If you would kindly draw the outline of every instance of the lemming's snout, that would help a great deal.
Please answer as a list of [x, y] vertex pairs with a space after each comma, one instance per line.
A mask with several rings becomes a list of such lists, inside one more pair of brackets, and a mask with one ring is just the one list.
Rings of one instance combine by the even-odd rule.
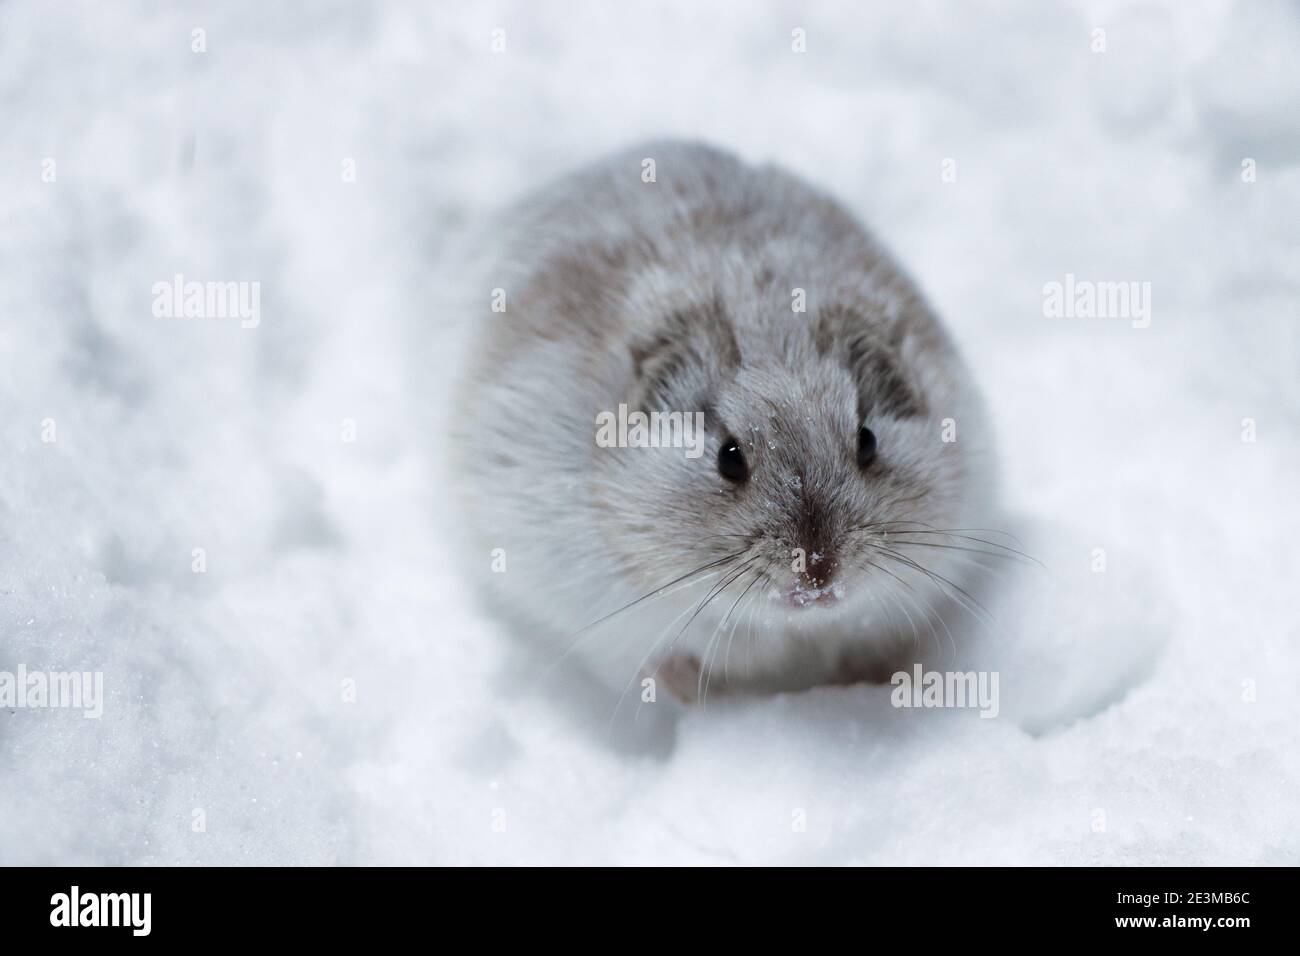
[[834, 599], [835, 595], [830, 589], [838, 569], [838, 558], [833, 535], [832, 516], [825, 504], [813, 497], [805, 497], [797, 511], [792, 537], [796, 544], [792, 554], [791, 567], [795, 577], [794, 585], [790, 593], [791, 603], [801, 606], [816, 602], [826, 602]]

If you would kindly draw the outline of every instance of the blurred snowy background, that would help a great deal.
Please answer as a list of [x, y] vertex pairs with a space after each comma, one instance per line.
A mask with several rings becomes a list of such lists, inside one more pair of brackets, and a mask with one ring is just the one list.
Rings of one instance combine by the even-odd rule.
[[[765, 862], [874, 863], [1300, 863], [1300, 555], [1300, 6], [1276, 3], [559, 3], [38, 3], [0, 2], [0, 669], [103, 670], [107, 700], [100, 721], [67, 710], [0, 710], [0, 863]], [[559, 172], [640, 139], [699, 136], [755, 160], [778, 160], [848, 201], [913, 271], [968, 352], [996, 414], [1009, 505], [1056, 575], [1054, 591], [1009, 592], [993, 659], [1003, 669], [1002, 716], [892, 710], [887, 687], [842, 688], [717, 706], [685, 717], [657, 749], [617, 747], [509, 674], [509, 643], [466, 595], [450, 549], [438, 459], [443, 389], [457, 367], [451, 265], [477, 218]], [[153, 318], [151, 286], [173, 277], [261, 282], [261, 324]], [[1065, 276], [1152, 283], [1152, 323], [1043, 317], [1043, 285]]]

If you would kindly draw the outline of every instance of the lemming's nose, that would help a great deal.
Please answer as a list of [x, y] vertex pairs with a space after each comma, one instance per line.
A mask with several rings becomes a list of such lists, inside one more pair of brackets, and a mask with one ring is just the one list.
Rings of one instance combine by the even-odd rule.
[[794, 529], [796, 542], [803, 552], [802, 567], [796, 567], [799, 586], [808, 591], [815, 592], [825, 590], [833, 579], [837, 566], [837, 560], [831, 536], [830, 518], [828, 510], [823, 504], [805, 493]]
[[824, 589], [833, 581], [836, 568], [836, 563], [834, 556], [820, 550], [806, 550], [805, 567], [799, 576], [801, 585], [809, 589]]

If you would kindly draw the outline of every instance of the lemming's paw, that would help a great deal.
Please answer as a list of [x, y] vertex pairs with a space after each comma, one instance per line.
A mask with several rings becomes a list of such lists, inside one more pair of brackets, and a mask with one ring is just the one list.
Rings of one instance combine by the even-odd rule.
[[678, 703], [685, 705], [694, 705], [699, 698], [701, 671], [701, 662], [696, 655], [684, 652], [673, 653], [661, 660], [648, 676], [654, 679], [658, 690], [665, 693]]

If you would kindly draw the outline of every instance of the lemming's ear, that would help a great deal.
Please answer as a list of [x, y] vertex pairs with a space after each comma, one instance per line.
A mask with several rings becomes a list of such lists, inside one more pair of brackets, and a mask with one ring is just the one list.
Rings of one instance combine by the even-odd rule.
[[871, 415], [888, 415], [899, 419], [926, 414], [924, 398], [902, 373], [903, 365], [898, 343], [877, 323], [870, 322], [858, 311], [846, 305], [833, 305], [822, 308], [818, 313], [814, 330], [816, 346], [821, 355], [833, 357], [851, 373], [858, 386], [859, 400], [859, 416], [865, 420]]
[[741, 366], [741, 355], [731, 323], [720, 300], [716, 298], [705, 304], [677, 309], [669, 313], [647, 332], [637, 336], [630, 342], [630, 355], [634, 380], [631, 397], [634, 406], [643, 410], [692, 410], [704, 408], [719, 377]]

